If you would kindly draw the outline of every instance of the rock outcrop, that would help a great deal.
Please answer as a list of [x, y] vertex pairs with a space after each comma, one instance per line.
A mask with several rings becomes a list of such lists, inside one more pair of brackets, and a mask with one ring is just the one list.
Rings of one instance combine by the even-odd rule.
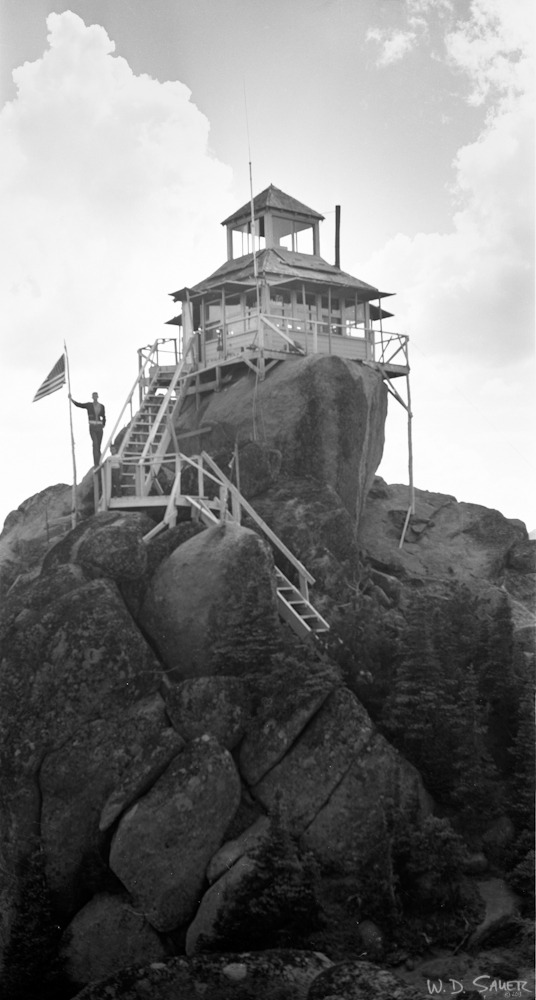
[[161, 962], [167, 958], [167, 950], [158, 935], [141, 914], [134, 909], [128, 897], [103, 893], [95, 896], [79, 911], [64, 932], [61, 950], [61, 956], [70, 979], [80, 988], [92, 982], [109, 976], [128, 966]]
[[[387, 404], [387, 392], [380, 373], [335, 356], [311, 355], [305, 358], [290, 359], [269, 372], [265, 380], [258, 384], [253, 373], [233, 381], [222, 390], [181, 412], [179, 430], [184, 432], [207, 426], [212, 430], [203, 436], [203, 447], [225, 466], [231, 457], [235, 441], [244, 450], [241, 455], [241, 487], [248, 498], [264, 493], [270, 483], [296, 477], [312, 479], [333, 489], [353, 519], [358, 518], [382, 455]], [[264, 460], [260, 461], [258, 451], [251, 448], [252, 441], [263, 445]], [[192, 451], [198, 448], [198, 441], [193, 437]]]
[[191, 917], [200, 898], [206, 868], [239, 804], [240, 796], [240, 782], [231, 757], [216, 741], [208, 736], [203, 736], [188, 745], [169, 766], [147, 794], [141, 798], [123, 815], [113, 839], [110, 854], [110, 866], [129, 891], [134, 903], [157, 931], [166, 932], [178, 928]]
[[267, 545], [255, 532], [231, 522], [224, 522], [187, 541], [165, 560], [152, 579], [141, 612], [141, 625], [154, 642], [167, 669], [182, 678], [186, 677], [248, 672], [255, 665], [250, 656], [254, 638], [257, 644], [257, 659], [265, 659], [275, 647], [278, 625], [272, 555]]
[[[417, 829], [434, 807], [416, 770], [382, 735], [335, 663], [341, 644], [334, 636], [327, 647], [299, 644], [277, 617], [273, 553], [248, 520], [203, 529], [199, 523], [183, 523], [146, 543], [144, 537], [154, 522], [144, 514], [123, 511], [92, 515], [87, 480], [82, 523], [70, 531], [70, 491], [61, 485], [32, 498], [9, 518], [0, 541], [0, 568], [4, 597], [0, 613], [0, 764], [4, 778], [0, 806], [0, 864], [9, 876], [0, 890], [0, 941], [7, 942], [21, 920], [22, 883], [17, 881], [19, 866], [39, 845], [55, 916], [64, 931], [62, 950], [72, 982], [87, 985], [81, 998], [135, 1000], [168, 995], [217, 997], [236, 982], [267, 998], [411, 996], [388, 974], [360, 962], [333, 970], [329, 959], [308, 952], [229, 956], [197, 956], [254, 866], [257, 848], [268, 841], [271, 817], [278, 814], [301, 852], [312, 852], [321, 868], [353, 881], [391, 847], [398, 822]], [[527, 634], [533, 625], [534, 548], [521, 523], [450, 497], [416, 491], [416, 510], [399, 548], [409, 500], [407, 487], [390, 487], [373, 477], [382, 452], [387, 393], [379, 373], [365, 366], [318, 356], [292, 359], [271, 370], [262, 384], [248, 375], [227, 383], [180, 413], [180, 433], [210, 427], [201, 444], [226, 469], [237, 444], [241, 488], [261, 516], [316, 577], [313, 600], [327, 618], [350, 613], [363, 594], [380, 623], [399, 636], [415, 593], [444, 596], [455, 580], [467, 584], [486, 613], [507, 596], [526, 659], [533, 655]], [[367, 673], [361, 645], [351, 669]], [[137, 960], [147, 963], [137, 971], [124, 967]], [[98, 986], [91, 981], [113, 974]]]
[[74, 1000], [161, 1000], [165, 997], [176, 997], [182, 1000], [196, 1000], [201, 996], [206, 1000], [230, 1000], [231, 996], [257, 997], [267, 1000], [306, 1000], [309, 987], [320, 973], [333, 964], [324, 955], [306, 951], [268, 950], [261, 953], [252, 952], [223, 955], [205, 955], [188, 959], [179, 957], [163, 962], [157, 962], [138, 968], [127, 969], [83, 990]]
[[359, 961], [337, 964], [321, 973], [314, 979], [308, 994], [308, 1000], [332, 1000], [336, 997], [345, 1000], [421, 1000], [422, 992], [407, 985], [391, 973], [368, 962]]
[[399, 547], [408, 507], [408, 489], [404, 486], [389, 486], [377, 477], [369, 493], [359, 532], [360, 545], [372, 569], [399, 580], [403, 585], [425, 587], [432, 593], [440, 593], [455, 581], [464, 583], [489, 600], [493, 599], [492, 589], [500, 589], [509, 594], [514, 618], [521, 624], [534, 623], [534, 587], [536, 568], [536, 543], [529, 539], [524, 524], [520, 521], [508, 519], [498, 512], [475, 504], [459, 503], [454, 497], [420, 490], [415, 490], [415, 512], [410, 519], [403, 546]]

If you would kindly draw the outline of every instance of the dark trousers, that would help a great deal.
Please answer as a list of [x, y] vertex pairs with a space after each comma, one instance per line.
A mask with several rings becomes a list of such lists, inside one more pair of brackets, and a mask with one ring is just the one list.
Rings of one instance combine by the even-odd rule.
[[101, 445], [103, 434], [103, 426], [90, 425], [89, 430], [92, 441], [93, 451], [93, 463], [95, 467], [99, 465], [101, 453]]

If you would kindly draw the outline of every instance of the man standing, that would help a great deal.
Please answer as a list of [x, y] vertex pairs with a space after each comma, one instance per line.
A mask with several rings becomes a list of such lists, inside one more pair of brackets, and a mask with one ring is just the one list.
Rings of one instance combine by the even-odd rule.
[[106, 422], [105, 409], [104, 405], [98, 402], [98, 393], [94, 392], [92, 395], [92, 401], [85, 403], [76, 402], [69, 393], [69, 398], [74, 405], [87, 411], [89, 424], [89, 430], [92, 441], [93, 449], [93, 459], [95, 468], [100, 464], [101, 446], [104, 426]]

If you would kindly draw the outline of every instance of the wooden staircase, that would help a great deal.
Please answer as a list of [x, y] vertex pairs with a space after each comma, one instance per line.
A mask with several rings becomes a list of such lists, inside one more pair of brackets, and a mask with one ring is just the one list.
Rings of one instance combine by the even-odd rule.
[[[95, 506], [98, 511], [120, 508], [130, 510], [148, 510], [156, 507], [163, 510], [162, 520], [143, 538], [147, 542], [162, 530], [176, 525], [178, 507], [189, 507], [191, 516], [210, 526], [227, 520], [240, 524], [244, 515], [256, 530], [268, 540], [277, 559], [290, 566], [299, 584], [293, 583], [279, 566], [275, 567], [277, 603], [280, 615], [293, 629], [299, 637], [319, 636], [329, 631], [329, 625], [310, 602], [308, 588], [315, 580], [303, 565], [275, 534], [206, 452], [192, 456], [183, 455], [179, 449], [174, 427], [192, 376], [187, 360], [193, 341], [191, 337], [183, 358], [171, 373], [168, 367], [165, 372], [156, 364], [150, 364], [150, 378], [140, 372], [103, 453], [104, 457], [95, 473]], [[136, 388], [140, 391], [140, 407], [131, 420], [118, 449], [114, 452], [111, 445], [123, 414], [134, 396]], [[183, 476], [186, 470], [190, 471], [188, 493], [182, 493]], [[173, 483], [170, 475], [160, 480], [159, 475], [164, 465], [173, 471]], [[192, 469], [198, 490], [197, 494], [192, 493]]]
[[192, 343], [192, 338], [183, 358], [172, 374], [155, 365], [150, 383], [142, 399], [140, 407], [130, 424], [117, 453], [120, 471], [116, 488], [120, 497], [137, 496], [149, 496], [153, 488], [158, 492], [163, 493], [158, 476], [174, 437], [174, 425], [185, 397], [189, 379], [187, 360]]

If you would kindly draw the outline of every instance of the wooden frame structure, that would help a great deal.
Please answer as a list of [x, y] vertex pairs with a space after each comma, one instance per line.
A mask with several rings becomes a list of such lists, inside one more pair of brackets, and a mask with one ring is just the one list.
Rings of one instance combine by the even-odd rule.
[[[386, 294], [320, 258], [319, 224], [323, 216], [271, 186], [221, 224], [227, 227], [228, 262], [196, 286], [182, 288], [171, 297], [182, 305], [181, 313], [168, 322], [181, 328], [178, 337], [160, 338], [152, 345], [138, 350], [139, 373], [104, 450], [102, 462], [95, 473], [95, 505], [100, 510], [116, 507], [167, 508], [167, 503], [182, 504], [176, 463], [182, 460], [176, 427], [181, 406], [187, 397], [217, 390], [240, 369], [251, 369], [261, 382], [274, 365], [311, 354], [333, 355], [373, 368], [381, 374], [390, 395], [406, 410], [408, 421], [409, 510], [400, 542], [401, 546], [414, 505], [411, 396], [408, 336], [384, 330], [383, 321], [392, 315], [381, 307]], [[119, 447], [114, 449], [113, 441], [127, 413], [131, 419]], [[237, 233], [252, 250], [244, 256], [234, 257]], [[166, 494], [161, 474], [164, 467], [174, 467], [175, 472]], [[298, 252], [298, 235], [309, 238], [311, 253]]]

